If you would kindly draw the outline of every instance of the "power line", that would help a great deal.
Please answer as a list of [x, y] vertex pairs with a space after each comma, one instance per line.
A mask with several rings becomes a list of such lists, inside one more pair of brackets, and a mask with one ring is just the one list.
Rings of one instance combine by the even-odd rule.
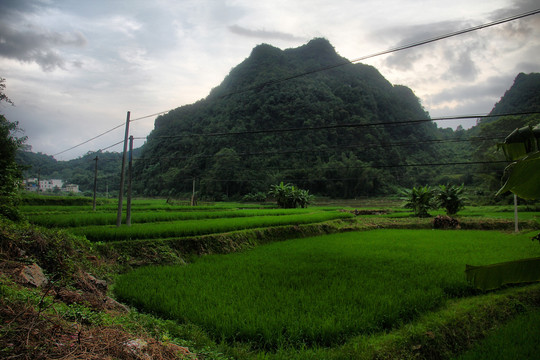
[[[366, 143], [343, 146], [329, 146], [323, 149], [317, 148], [291, 149], [276, 151], [246, 152], [234, 154], [240, 157], [278, 155], [296, 153], [319, 153], [330, 152], [338, 149], [345, 150], [349, 149], [376, 148], [384, 148], [414, 146], [422, 144], [431, 144], [452, 143], [497, 140], [506, 137], [508, 134], [500, 134], [496, 135], [479, 137], [472, 137], [465, 139], [429, 139], [421, 141], [389, 143]], [[176, 156], [160, 156], [140, 157], [133, 160], [138, 161], [147, 161], [155, 159], [162, 160], [184, 160], [192, 158], [202, 159], [218, 157], [227, 155], [212, 154], [214, 155], [198, 155]]]
[[375, 123], [348, 123], [309, 127], [285, 128], [254, 130], [231, 132], [201, 133], [192, 133], [176, 135], [167, 135], [157, 136], [153, 138], [165, 139], [178, 138], [192, 136], [200, 136], [209, 137], [224, 136], [239, 135], [262, 134], [276, 133], [291, 132], [334, 129], [345, 128], [358, 128], [378, 126], [390, 126], [409, 125], [437, 121], [472, 119], [482, 119], [507, 116], [523, 116], [527, 115], [540, 114], [537, 110], [533, 112], [527, 112], [511, 113], [495, 115], [463, 115], [459, 116], [443, 117], [428, 119], [405, 120], [397, 121], [390, 121]]
[[249, 91], [261, 89], [267, 86], [276, 84], [308, 75], [324, 71], [359, 62], [371, 58], [427, 44], [467, 33], [490, 27], [534, 15], [540, 13], [540, 9], [536, 9], [531, 11], [520, 14], [497, 20], [484, 24], [431, 38], [396, 47], [368, 55], [353, 59], [353, 60], [341, 62], [336, 64], [316, 69], [293, 75], [279, 79], [268, 81], [258, 85], [225, 94], [220, 97], [224, 97], [244, 93]]
[[113, 128], [106, 131], [96, 136], [81, 143], [71, 147], [58, 153], [52, 155], [53, 157], [61, 154], [74, 149], [87, 143], [94, 140], [111, 132], [125, 125], [124, 123], [118, 125]]
[[484, 24], [461, 30], [450, 33], [445, 34], [428, 39], [400, 46], [376, 53], [351, 60], [352, 63], [358, 62], [366, 59], [390, 53], [408, 49], [442, 40], [471, 32], [501, 24], [537, 14], [540, 13], [540, 9], [536, 9], [524, 13], [497, 20]]
[[170, 111], [174, 110], [175, 109], [170, 109], [168, 110], [167, 110], [152, 114], [143, 116], [133, 119], [130, 120], [130, 122], [133, 122], [148, 118], [153, 117], [160, 115], [161, 115]]
[[[310, 71], [305, 72], [275, 80], [266, 82], [262, 84], [241, 90], [225, 94], [220, 97], [224, 97], [239, 94], [268, 86], [297, 78], [311, 74], [328, 70], [361, 61], [370, 58], [412, 48], [471, 32], [512, 21], [540, 13], [540, 8], [527, 12], [494, 21], [488, 23], [442, 35], [428, 39], [415, 42], [357, 58], [352, 60], [325, 67]], [[123, 123], [107, 131], [81, 143], [53, 155], [53, 157], [74, 149], [100, 137], [124, 125]], [[131, 120], [131, 122], [140, 120], [152, 117], [166, 113], [175, 109], [171, 109], [144, 116]], [[438, 121], [444, 120], [440, 118]]]
[[[507, 160], [501, 160], [497, 161], [464, 161], [441, 163], [427, 163], [405, 164], [381, 165], [367, 165], [347, 167], [347, 170], [376, 169], [392, 169], [409, 168], [432, 167], [440, 167], [481, 165], [504, 164], [508, 164]], [[260, 182], [265, 180], [264, 178], [256, 179], [244, 179], [240, 178], [230, 179], [220, 179], [207, 177], [203, 177], [201, 180], [217, 182]], [[277, 172], [295, 170], [298, 172], [307, 171], [313, 171], [313, 168], [279, 167], [267, 167], [269, 168], [255, 169], [248, 169], [251, 170], [272, 170]], [[294, 179], [286, 178], [286, 181], [293, 182], [305, 181], [314, 182], [320, 180], [307, 178], [301, 179]], [[319, 169], [321, 171], [344, 170], [344, 168], [332, 167], [324, 167]], [[333, 180], [337, 181], [342, 180], [358, 180], [358, 178], [325, 178], [323, 180]], [[187, 178], [174, 179], [177, 181], [193, 181], [193, 177], [189, 177]], [[491, 173], [493, 172], [479, 171], [475, 171], [475, 173]], [[454, 170], [451, 174], [455, 174]]]
[[112, 145], [108, 146], [104, 148], [102, 148], [99, 150], [97, 151], [104, 151], [108, 149], [123, 143], [124, 141], [122, 140]]

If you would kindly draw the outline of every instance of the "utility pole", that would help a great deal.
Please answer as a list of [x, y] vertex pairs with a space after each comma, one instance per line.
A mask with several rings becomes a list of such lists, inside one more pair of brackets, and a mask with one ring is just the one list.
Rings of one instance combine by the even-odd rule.
[[514, 194], [514, 210], [515, 228], [515, 232], [517, 233], [519, 232], [518, 219], [518, 211], [517, 204], [518, 206], [517, 196], [518, 195]]
[[128, 176], [128, 180], [127, 203], [126, 225], [131, 227], [131, 211], [132, 189], [132, 161], [133, 155], [132, 157], [133, 149], [133, 143], [134, 137], [130, 135], [129, 140], [129, 153]]
[[191, 206], [196, 206], [197, 204], [195, 192], [195, 181], [197, 180], [193, 179], [192, 189]]
[[128, 142], [129, 129], [130, 117], [130, 111], [127, 112], [125, 131], [123, 154], [121, 170], [121, 176], [119, 194], [118, 204], [117, 221], [117, 227], [121, 227], [122, 213], [122, 207], [124, 187], [125, 171], [125, 167], [126, 157]]
[[98, 166], [98, 156], [96, 156], [94, 160], [95, 162], [94, 180], [93, 195], [93, 211], [96, 211], [96, 202], [97, 184]]

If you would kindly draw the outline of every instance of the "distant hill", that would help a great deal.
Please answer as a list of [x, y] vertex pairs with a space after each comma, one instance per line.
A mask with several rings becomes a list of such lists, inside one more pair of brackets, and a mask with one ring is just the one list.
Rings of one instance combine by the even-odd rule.
[[[134, 186], [138, 191], [147, 195], [172, 195], [190, 192], [195, 178], [201, 194], [215, 198], [239, 196], [250, 192], [267, 191], [270, 185], [281, 181], [293, 183], [316, 194], [345, 198], [391, 193], [395, 193], [395, 187], [431, 183], [442, 176], [440, 169], [425, 167], [400, 167], [407, 164], [438, 162], [449, 150], [426, 140], [442, 139], [453, 135], [436, 128], [410, 88], [389, 83], [374, 67], [362, 64], [353, 64], [337, 54], [327, 39], [315, 39], [300, 47], [284, 51], [266, 44], [255, 47], [249, 57], [233, 69], [220, 85], [212, 90], [208, 97], [193, 104], [180, 107], [156, 119], [154, 129], [149, 136], [135, 167], [138, 180]], [[423, 122], [403, 124], [408, 120], [427, 120]]]
[[98, 178], [97, 189], [98, 193], [104, 195], [107, 191], [111, 194], [118, 191], [120, 180], [120, 174], [122, 154], [118, 153], [105, 152], [89, 153], [79, 158], [67, 161], [58, 161], [51, 156], [40, 153], [35, 153], [27, 151], [19, 151], [17, 155], [17, 163], [21, 165], [26, 169], [23, 172], [25, 178], [56, 179], [60, 179], [67, 183], [71, 183], [79, 185], [80, 190], [87, 193], [93, 191], [95, 159], [98, 155]]
[[540, 73], [532, 73], [528, 74], [520, 73], [516, 77], [512, 86], [496, 104], [490, 113], [492, 115], [497, 115], [520, 112], [527, 112], [540, 111]]
[[[495, 117], [482, 119], [476, 126], [467, 131], [467, 136], [480, 138], [485, 140], [472, 142], [466, 150], [472, 154], [474, 159], [481, 162], [505, 160], [502, 151], [497, 151], [497, 142], [503, 142], [506, 136], [516, 129], [529, 125], [535, 125], [540, 123], [540, 115], [536, 114], [513, 116], [502, 116], [506, 114], [529, 112], [540, 112], [540, 73], [532, 73], [528, 74], [520, 73], [515, 79], [513, 84], [494, 106], [489, 115], [501, 115]], [[486, 188], [493, 193], [500, 188], [503, 171], [505, 166], [500, 164], [487, 164], [477, 167], [478, 175], [474, 182], [478, 185]]]

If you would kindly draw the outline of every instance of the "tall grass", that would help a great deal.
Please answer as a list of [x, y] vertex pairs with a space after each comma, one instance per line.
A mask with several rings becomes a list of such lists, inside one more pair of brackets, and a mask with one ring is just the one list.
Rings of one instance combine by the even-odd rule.
[[271, 349], [291, 346], [300, 347], [307, 345], [332, 346], [356, 335], [376, 332], [402, 324], [429, 310], [441, 305], [449, 298], [475, 293], [465, 282], [464, 270], [466, 263], [478, 265], [540, 255], [540, 247], [530, 241], [528, 235], [514, 235], [483, 231], [378, 230], [367, 232], [358, 232], [294, 240], [262, 246], [243, 253], [218, 256], [207, 256], [186, 267], [165, 266], [140, 268], [120, 278], [115, 287], [115, 292], [119, 298], [137, 306], [176, 320], [201, 325], [219, 339], [234, 341], [249, 341], [262, 348]]
[[[183, 220], [191, 220], [244, 217], [261, 216], [274, 216], [298, 214], [313, 212], [311, 209], [263, 209], [241, 210], [223, 210], [221, 209], [217, 211], [148, 211], [136, 211], [132, 213], [132, 223], [140, 223], [159, 222]], [[84, 212], [56, 213], [37, 213], [27, 214], [28, 220], [34, 224], [47, 227], [77, 227], [93, 225], [116, 225], [117, 213], [90, 212], [86, 211]], [[125, 222], [125, 214], [122, 221]]]
[[537, 310], [531, 313], [526, 313], [519, 316], [501, 328], [492, 333], [485, 339], [477, 344], [469, 351], [457, 359], [462, 360], [480, 360], [487, 359], [508, 360], [519, 359], [524, 360], [528, 359], [532, 360], [538, 358], [540, 354], [540, 342], [538, 341], [540, 334], [540, 311]]
[[335, 219], [352, 218], [352, 214], [340, 212], [320, 212], [302, 214], [257, 216], [233, 218], [225, 218], [194, 220], [189, 220], [166, 222], [160, 222], [141, 224], [134, 224], [129, 227], [96, 226], [76, 227], [70, 230], [77, 235], [85, 235], [89, 240], [96, 241], [118, 241], [123, 240], [146, 239], [168, 238], [200, 235], [254, 228], [274, 226], [305, 224], [322, 222]]

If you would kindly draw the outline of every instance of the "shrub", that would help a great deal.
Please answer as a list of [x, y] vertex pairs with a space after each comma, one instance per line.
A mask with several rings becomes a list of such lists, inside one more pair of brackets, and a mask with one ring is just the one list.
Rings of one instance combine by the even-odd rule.
[[462, 184], [461, 186], [449, 185], [439, 185], [439, 190], [436, 196], [439, 206], [445, 209], [447, 215], [455, 215], [459, 210], [463, 209], [464, 205], [464, 199], [462, 194], [464, 185]]
[[270, 190], [269, 195], [275, 198], [279, 207], [286, 208], [295, 208], [299, 206], [304, 209], [312, 200], [313, 196], [309, 194], [309, 191], [307, 190], [300, 189], [293, 185], [289, 184], [285, 184], [282, 182], [278, 185], [272, 185]]
[[436, 205], [434, 201], [434, 194], [430, 186], [426, 185], [426, 186], [416, 188], [415, 186], [411, 189], [406, 189], [402, 191], [402, 197], [406, 202], [403, 207], [412, 209], [416, 217], [426, 217], [430, 216], [427, 210], [436, 208]]

